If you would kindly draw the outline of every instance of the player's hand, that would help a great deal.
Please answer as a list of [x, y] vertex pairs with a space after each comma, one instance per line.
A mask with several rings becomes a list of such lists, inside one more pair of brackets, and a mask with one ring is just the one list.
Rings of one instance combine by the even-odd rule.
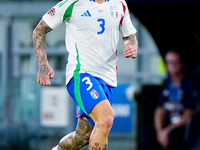
[[50, 79], [54, 78], [54, 70], [48, 65], [42, 65], [39, 67], [39, 71], [37, 77], [37, 82], [41, 84], [41, 85], [48, 86], [51, 84], [50, 81]]
[[125, 48], [124, 53], [124, 57], [129, 58], [133, 58], [133, 59], [137, 57], [137, 49], [132, 45], [127, 45]]

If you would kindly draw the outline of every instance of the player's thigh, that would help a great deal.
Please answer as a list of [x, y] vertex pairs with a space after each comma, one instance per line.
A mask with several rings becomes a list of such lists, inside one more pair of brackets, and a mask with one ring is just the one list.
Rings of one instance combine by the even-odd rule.
[[105, 92], [101, 84], [98, 79], [91, 75], [87, 73], [82, 73], [79, 75], [75, 76], [72, 78], [67, 86], [67, 89], [70, 95], [75, 101], [79, 106], [82, 111], [88, 116], [95, 105], [96, 105], [103, 100], [107, 99], [107, 97], [105, 94]]
[[107, 99], [105, 100], [104, 100], [98, 103], [92, 110], [89, 115], [93, 120], [95, 122], [104, 121], [102, 122], [107, 121], [105, 122], [110, 121], [112, 124], [112, 122], [114, 118], [114, 112], [110, 103]]

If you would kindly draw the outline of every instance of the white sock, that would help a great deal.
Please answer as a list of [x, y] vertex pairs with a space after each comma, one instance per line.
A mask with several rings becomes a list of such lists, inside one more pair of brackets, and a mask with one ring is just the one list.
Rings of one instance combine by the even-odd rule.
[[58, 150], [58, 145], [54, 147], [53, 146], [52, 150]]

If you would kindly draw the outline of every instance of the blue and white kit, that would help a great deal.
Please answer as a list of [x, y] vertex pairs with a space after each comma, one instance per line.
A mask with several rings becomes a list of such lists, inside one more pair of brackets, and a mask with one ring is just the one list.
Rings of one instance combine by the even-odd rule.
[[[88, 85], [89, 81], [85, 78], [83, 82], [80, 74], [86, 73], [96, 78], [103, 80], [107, 86], [112, 87], [117, 87], [117, 47], [120, 33], [122, 37], [127, 37], [131, 35], [136, 33], [136, 30], [132, 24], [130, 17], [128, 8], [125, 0], [106, 0], [101, 4], [95, 2], [91, 0], [63, 0], [56, 5], [47, 12], [43, 17], [43, 21], [52, 29], [56, 28], [59, 24], [64, 23], [66, 24], [66, 34], [65, 38], [66, 42], [66, 48], [69, 53], [68, 62], [66, 68], [66, 86], [70, 82], [74, 81], [74, 87], [77, 86], [81, 88], [82, 82]], [[90, 102], [87, 97], [82, 97], [84, 106], [85, 100]], [[83, 110], [88, 116], [87, 107], [83, 106], [87, 110]], [[75, 90], [75, 92], [76, 97], [80, 97], [79, 96]], [[99, 91], [99, 97], [102, 97]], [[78, 102], [81, 109], [83, 108]], [[81, 94], [86, 94], [81, 91]], [[104, 98], [109, 99], [109, 96]], [[86, 93], [89, 95], [95, 95]]]

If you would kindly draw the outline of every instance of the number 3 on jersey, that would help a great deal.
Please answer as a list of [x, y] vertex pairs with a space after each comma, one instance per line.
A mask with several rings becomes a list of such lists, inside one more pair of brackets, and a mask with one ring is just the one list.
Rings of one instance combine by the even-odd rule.
[[105, 30], [105, 20], [101, 18], [100, 18], [96, 21], [99, 22], [100, 22], [101, 31], [98, 31], [97, 34], [102, 34]]

